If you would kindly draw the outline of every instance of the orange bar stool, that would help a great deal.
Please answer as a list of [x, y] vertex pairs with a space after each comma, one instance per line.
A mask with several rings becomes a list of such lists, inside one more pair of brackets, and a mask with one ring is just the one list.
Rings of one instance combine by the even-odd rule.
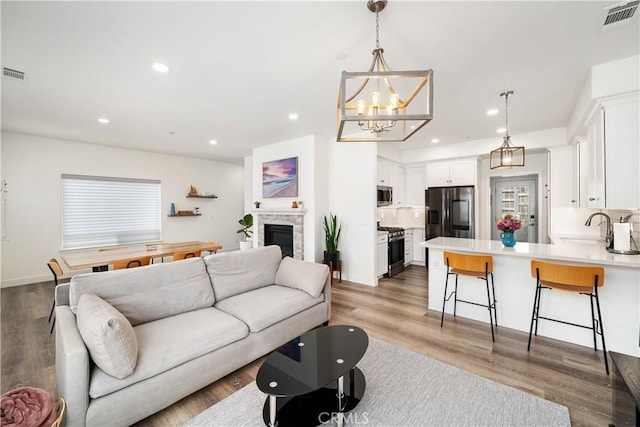
[[[598, 293], [598, 288], [604, 285], [604, 268], [597, 266], [582, 266], [561, 264], [531, 260], [531, 274], [536, 280], [536, 286], [528, 345], [530, 351], [532, 331], [537, 337], [538, 320], [542, 319], [593, 330], [594, 351], [597, 351], [596, 333], [601, 336], [606, 373], [609, 374], [606, 345], [602, 323], [602, 319]], [[585, 295], [590, 297], [592, 325], [587, 326], [541, 316], [539, 315], [541, 294], [541, 289], [556, 289]], [[597, 320], [594, 312], [594, 299], [597, 307]]]
[[[461, 302], [488, 308], [489, 313], [492, 339], [495, 342], [494, 329], [494, 321], [497, 328], [497, 318], [496, 303], [493, 276], [493, 261], [491, 256], [485, 255], [474, 255], [450, 252], [444, 251], [443, 256], [447, 271], [443, 301], [443, 305], [441, 321], [441, 327], [443, 327], [445, 308], [446, 302], [450, 300], [451, 296], [454, 296], [454, 317], [456, 314], [457, 302]], [[458, 275], [474, 277], [485, 281], [487, 293], [487, 305], [475, 302], [458, 299]], [[448, 280], [451, 275], [455, 275], [455, 288], [447, 298]], [[489, 286], [489, 277], [491, 280], [491, 286]]]

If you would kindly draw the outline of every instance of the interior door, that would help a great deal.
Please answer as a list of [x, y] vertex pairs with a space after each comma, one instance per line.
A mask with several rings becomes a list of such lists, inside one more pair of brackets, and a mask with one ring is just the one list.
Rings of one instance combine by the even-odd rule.
[[500, 232], [495, 225], [495, 221], [506, 214], [510, 214], [524, 221], [523, 227], [515, 233], [517, 241], [533, 243], [538, 243], [537, 208], [537, 176], [531, 176], [504, 178], [496, 178], [492, 179], [492, 219], [491, 232], [492, 240], [500, 240]]

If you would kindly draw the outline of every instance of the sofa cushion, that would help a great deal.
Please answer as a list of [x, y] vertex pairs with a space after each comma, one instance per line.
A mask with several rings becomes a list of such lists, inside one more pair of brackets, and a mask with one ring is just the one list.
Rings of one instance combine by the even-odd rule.
[[76, 314], [78, 301], [83, 294], [91, 293], [99, 296], [120, 311], [134, 326], [143, 323], [202, 308], [213, 306], [215, 300], [209, 277], [202, 258], [192, 258], [182, 261], [156, 264], [143, 267], [77, 275], [72, 278], [70, 286], [70, 308]]
[[285, 257], [281, 262], [275, 277], [275, 284], [305, 291], [310, 295], [315, 298], [319, 297], [322, 292], [327, 280], [329, 269], [327, 265], [297, 260], [290, 257]]
[[273, 246], [254, 248], [242, 251], [226, 252], [211, 255], [204, 258], [214, 291], [215, 297], [217, 301], [251, 290], [274, 284], [276, 272], [282, 258], [280, 246]]
[[80, 299], [78, 306], [77, 323], [79, 331], [95, 364], [107, 374], [113, 377], [121, 379], [130, 375], [135, 369], [138, 356], [138, 345], [135, 332], [131, 324], [119, 311], [96, 295], [90, 294], [84, 294]]
[[135, 371], [125, 379], [119, 380], [108, 375], [96, 367], [92, 368], [89, 393], [92, 398], [100, 397], [161, 373], [186, 362], [211, 352], [248, 336], [248, 327], [238, 319], [215, 308], [210, 307], [181, 314], [136, 326], [134, 329], [138, 339], [138, 362]]
[[238, 318], [248, 325], [250, 332], [258, 332], [278, 322], [324, 301], [324, 296], [315, 299], [303, 291], [282, 286], [272, 285], [243, 293], [217, 302], [215, 307]]

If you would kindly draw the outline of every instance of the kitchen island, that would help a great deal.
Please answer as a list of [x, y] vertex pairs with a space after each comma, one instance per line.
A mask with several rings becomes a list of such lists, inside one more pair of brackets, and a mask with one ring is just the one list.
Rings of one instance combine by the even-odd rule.
[[[518, 242], [513, 248], [505, 248], [500, 241], [458, 238], [438, 237], [419, 244], [429, 249], [429, 309], [441, 312], [445, 284], [446, 270], [443, 260], [443, 250], [474, 254], [488, 254], [493, 256], [495, 289], [497, 305], [498, 330], [496, 340], [500, 339], [499, 327], [506, 327], [529, 333], [536, 281], [530, 274], [530, 260], [536, 259], [569, 264], [595, 264], [605, 267], [605, 281], [599, 292], [607, 350], [640, 357], [640, 256], [611, 254], [600, 245], [576, 243], [538, 244]], [[585, 325], [591, 325], [591, 315], [589, 297], [557, 290], [545, 290], [542, 296], [540, 315]], [[538, 335], [591, 347], [593, 343], [592, 331], [541, 319], [538, 328]], [[482, 281], [473, 278], [459, 276], [458, 298], [486, 303], [486, 289]], [[457, 315], [488, 323], [488, 316], [486, 308], [460, 303], [457, 308]], [[446, 306], [446, 313], [453, 313], [453, 303]], [[527, 346], [526, 339], [521, 345]], [[601, 349], [600, 339], [597, 347]]]

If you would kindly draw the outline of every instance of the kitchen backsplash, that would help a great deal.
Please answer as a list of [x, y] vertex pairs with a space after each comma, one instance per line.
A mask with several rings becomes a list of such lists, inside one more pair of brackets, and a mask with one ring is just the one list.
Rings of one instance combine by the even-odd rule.
[[424, 208], [386, 208], [377, 208], [377, 219], [380, 223], [380, 225], [387, 226], [398, 226], [407, 228], [414, 227], [419, 227], [424, 228], [425, 224], [425, 212]]

